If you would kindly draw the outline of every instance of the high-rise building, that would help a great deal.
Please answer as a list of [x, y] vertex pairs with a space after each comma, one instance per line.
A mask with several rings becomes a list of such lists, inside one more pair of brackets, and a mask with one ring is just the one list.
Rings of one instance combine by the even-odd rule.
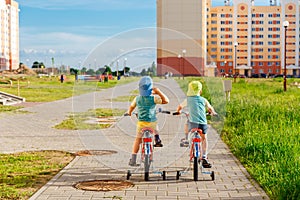
[[0, 71], [18, 69], [19, 67], [19, 7], [17, 2], [12, 0], [0, 0], [0, 19], [1, 17], [0, 26]]
[[186, 75], [203, 74], [204, 70], [203, 66], [206, 61], [205, 51], [206, 47], [206, 14], [202, 13], [205, 9], [206, 6], [205, 1], [193, 0], [158, 0], [157, 5], [157, 70], [158, 75], [163, 75], [167, 72], [171, 72], [175, 75]]
[[[195, 1], [191, 0], [183, 1], [163, 1], [165, 3], [158, 1], [158, 29], [166, 28], [170, 29], [174, 28], [167, 23], [162, 23], [161, 20], [166, 22], [170, 21], [180, 23], [182, 27], [184, 23], [194, 23], [189, 25], [189, 31], [197, 35], [196, 40], [202, 41], [201, 45], [206, 51], [202, 54], [195, 53], [203, 58], [202, 66], [197, 66], [199, 72], [192, 75], [203, 75], [207, 76], [216, 75], [231, 75], [238, 74], [247, 76], [251, 76], [255, 74], [264, 74], [268, 75], [277, 74], [283, 74], [284, 65], [286, 66], [287, 74], [296, 76], [300, 76], [300, 66], [299, 23], [300, 6], [298, 0], [271, 0], [269, 6], [256, 6], [254, 0], [241, 0], [225, 1], [223, 6], [212, 7], [212, 0]], [[159, 52], [168, 41], [158, 35], [158, 67], [164, 57]], [[174, 4], [178, 5], [180, 14], [172, 21], [171, 9], [176, 6]], [[176, 62], [170, 63], [162, 63], [170, 68], [178, 69]], [[184, 9], [186, 2], [194, 5], [191, 10]], [[193, 20], [189, 22], [184, 22], [180, 17], [188, 18], [192, 19], [196, 18], [198, 21]], [[183, 47], [186, 46], [186, 41], [182, 40], [178, 43]], [[184, 71], [190, 71], [190, 65], [186, 63]], [[283, 24], [284, 21], [288, 21], [289, 25], [286, 30]], [[178, 51], [178, 48], [168, 48], [168, 51]], [[202, 9], [197, 12], [197, 16], [192, 15], [196, 9]], [[186, 52], [193, 51], [187, 45]], [[174, 5], [169, 7], [169, 3]], [[200, 2], [201, 6], [197, 6]], [[190, 39], [194, 39], [192, 35]], [[187, 60], [185, 61], [191, 63]]]

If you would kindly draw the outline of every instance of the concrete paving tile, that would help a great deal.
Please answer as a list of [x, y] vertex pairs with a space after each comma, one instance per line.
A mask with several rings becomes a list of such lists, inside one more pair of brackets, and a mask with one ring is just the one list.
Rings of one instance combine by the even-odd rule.
[[[211, 170], [215, 170], [216, 180], [212, 181], [209, 175], [199, 175], [199, 181], [193, 181], [193, 171], [185, 171], [189, 165], [187, 149], [179, 148], [179, 142], [182, 137], [184, 117], [165, 116], [159, 115], [160, 134], [165, 146], [161, 149], [155, 148], [154, 155], [155, 170], [159, 172], [163, 170], [167, 171], [167, 181], [162, 181], [161, 175], [151, 174], [149, 183], [144, 181], [142, 169], [139, 174], [133, 174], [129, 181], [133, 182], [135, 186], [125, 190], [106, 193], [98, 192], [77, 190], [72, 186], [77, 182], [89, 180], [126, 180], [127, 169], [134, 170], [128, 167], [128, 161], [130, 157], [131, 147], [135, 133], [135, 122], [127, 118], [122, 118], [111, 128], [104, 130], [88, 130], [78, 131], [58, 130], [51, 128], [64, 119], [70, 112], [82, 112], [97, 107], [113, 107], [127, 109], [129, 103], [109, 102], [105, 97], [111, 97], [128, 95], [131, 91], [136, 89], [137, 82], [124, 85], [118, 85], [118, 93], [114, 92], [116, 88], [108, 89], [98, 92], [94, 92], [59, 101], [36, 105], [25, 109], [33, 113], [24, 115], [12, 116], [5, 115], [4, 119], [0, 117], [1, 141], [0, 152], [9, 152], [52, 149], [71, 152], [88, 149], [105, 150], [114, 150], [118, 153], [107, 156], [95, 156], [77, 157], [63, 170], [36, 193], [30, 200], [59, 199], [72, 199], [76, 200], [95, 199], [106, 199], [113, 196], [131, 200], [166, 199], [232, 199], [268, 199], [263, 190], [255, 185], [249, 179], [246, 171], [231, 153], [229, 149], [222, 141], [219, 136], [213, 129], [209, 129], [209, 159], [213, 166]], [[162, 107], [173, 111], [186, 96], [173, 79], [162, 79], [158, 84], [164, 92], [168, 94], [170, 99], [170, 103]], [[11, 137], [11, 128], [18, 131], [18, 136]], [[187, 172], [182, 174], [176, 181], [176, 171]], [[11, 126], [12, 120], [21, 122]], [[90, 99], [97, 99], [96, 103]], [[37, 124], [31, 124], [33, 120]]]

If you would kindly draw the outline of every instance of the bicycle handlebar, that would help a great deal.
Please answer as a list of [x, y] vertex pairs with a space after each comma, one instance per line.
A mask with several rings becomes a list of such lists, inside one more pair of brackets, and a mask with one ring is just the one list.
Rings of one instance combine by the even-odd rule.
[[[160, 108], [155, 112], [158, 113], [171, 114], [171, 112], [169, 111], [163, 110]], [[133, 112], [132, 114], [136, 115], [137, 117], [138, 113], [139, 112]], [[130, 116], [129, 113], [125, 113], [124, 116]]]
[[[177, 115], [184, 114], [187, 116], [190, 114], [187, 112], [181, 111], [183, 112], [174, 112], [173, 115]], [[213, 116], [218, 116], [218, 113], [206, 113], [206, 116], [210, 116], [208, 115]]]

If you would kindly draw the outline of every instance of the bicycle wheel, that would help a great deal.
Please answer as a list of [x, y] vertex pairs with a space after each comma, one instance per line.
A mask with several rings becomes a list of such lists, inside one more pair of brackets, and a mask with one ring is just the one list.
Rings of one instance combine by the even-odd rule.
[[195, 157], [194, 157], [193, 161], [194, 159], [193, 173], [194, 181], [198, 181], [198, 159], [199, 158]]
[[149, 180], [149, 176], [150, 164], [150, 155], [145, 155], [144, 166], [144, 180], [147, 181]]

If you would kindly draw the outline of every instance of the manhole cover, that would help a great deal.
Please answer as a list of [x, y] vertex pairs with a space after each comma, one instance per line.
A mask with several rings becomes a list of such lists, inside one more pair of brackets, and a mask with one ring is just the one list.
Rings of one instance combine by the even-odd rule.
[[82, 150], [84, 151], [79, 151], [74, 154], [77, 156], [83, 156], [98, 155], [108, 155], [117, 153], [117, 151], [109, 150]]
[[118, 191], [126, 189], [134, 186], [134, 184], [130, 182], [126, 181], [110, 180], [93, 180], [95, 181], [90, 181], [80, 182], [76, 184], [75, 185], [74, 187], [78, 189], [90, 191]]

